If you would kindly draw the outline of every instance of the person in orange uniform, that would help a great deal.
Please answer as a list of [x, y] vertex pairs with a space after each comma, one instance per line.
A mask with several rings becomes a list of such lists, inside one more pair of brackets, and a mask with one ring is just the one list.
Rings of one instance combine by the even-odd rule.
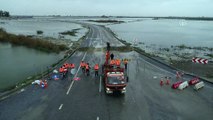
[[94, 68], [95, 72], [95, 76], [98, 76], [99, 65], [97, 64], [95, 64]]
[[64, 71], [64, 70], [61, 66], [59, 69], [60, 74], [61, 73], [65, 72]]
[[90, 71], [90, 67], [88, 62], [85, 67], [86, 69], [87, 76], [89, 76], [90, 72], [89, 69]]
[[70, 66], [71, 69], [74, 69], [75, 68], [75, 64], [73, 63], [71, 63]]
[[126, 59], [125, 58], [123, 62], [125, 66], [125, 67], [126, 71], [127, 69], [128, 60]]
[[117, 67], [120, 68], [121, 61], [118, 59], [117, 59], [115, 64], [116, 64]]
[[110, 54], [108, 50], [106, 53], [105, 59], [106, 57], [106, 64], [108, 64], [108, 61], [110, 57]]
[[86, 63], [83, 61], [81, 61], [80, 66], [81, 68], [83, 73], [85, 73], [85, 71]]

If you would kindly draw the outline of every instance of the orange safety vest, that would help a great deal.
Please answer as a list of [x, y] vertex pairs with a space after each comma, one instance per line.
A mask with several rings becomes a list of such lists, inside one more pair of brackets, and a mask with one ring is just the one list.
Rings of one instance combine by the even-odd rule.
[[94, 67], [94, 70], [98, 70], [99, 68], [98, 64], [97, 66], [96, 64]]
[[64, 71], [63, 68], [59, 68], [59, 71], [60, 73]]
[[86, 65], [86, 69], [88, 70], [89, 69], [89, 65], [87, 63]]
[[81, 62], [80, 65], [81, 67], [85, 67], [85, 63], [83, 62]]
[[120, 60], [116, 60], [116, 65], [119, 66], [120, 66]]
[[71, 69], [72, 68], [75, 68], [75, 64], [70, 64]]
[[69, 68], [69, 64], [65, 64], [65, 68]]

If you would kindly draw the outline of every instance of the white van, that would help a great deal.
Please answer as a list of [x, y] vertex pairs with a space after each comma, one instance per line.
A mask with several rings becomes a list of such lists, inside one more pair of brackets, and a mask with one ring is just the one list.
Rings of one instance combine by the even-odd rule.
[[198, 82], [200, 83], [195, 84], [194, 89], [197, 90], [203, 87], [204, 87], [204, 82], [202, 81]]
[[181, 83], [178, 88], [178, 89], [182, 90], [187, 87], [189, 86], [187, 81], [186, 81], [182, 83]]

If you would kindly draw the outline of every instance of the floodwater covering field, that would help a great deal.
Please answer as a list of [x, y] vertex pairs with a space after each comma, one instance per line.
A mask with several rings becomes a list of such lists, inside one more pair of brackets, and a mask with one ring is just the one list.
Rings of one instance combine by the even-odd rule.
[[[129, 22], [121, 24], [110, 25], [108, 26], [112, 31], [116, 33], [118, 37], [130, 43], [136, 43], [137, 47], [139, 47], [149, 53], [152, 53], [156, 55], [156, 54], [162, 57], [169, 58], [173, 56], [173, 59], [177, 59], [177, 55], [175, 54], [181, 54], [180, 56], [185, 55], [185, 54], [190, 57], [196, 56], [199, 57], [203, 57], [212, 60], [212, 57], [209, 57], [209, 55], [213, 54], [212, 47], [213, 49], [213, 21], [201, 21], [179, 20], [175, 20], [161, 19], [157, 20], [147, 19], [140, 19], [139, 21], [133, 22]], [[194, 48], [196, 49], [190, 49], [190, 47]], [[180, 47], [175, 47], [178, 46]]]
[[84, 35], [87, 30], [87, 29], [78, 24], [73, 23], [69, 22], [70, 23], [65, 22], [61, 22], [61, 21], [50, 18], [40, 17], [41, 18], [36, 18], [20, 19], [4, 20], [0, 20], [0, 27], [4, 28], [7, 32], [19, 35], [19, 34], [32, 36], [33, 35], [37, 35], [37, 31], [41, 31], [44, 32], [40, 35], [38, 36], [44, 37], [48, 37], [58, 39], [61, 35], [58, 33], [74, 30], [72, 29], [77, 29], [77, 31], [76, 36], [64, 35], [63, 36], [64, 39], [68, 39], [73, 41], [77, 41], [80, 37]]
[[117, 33], [119, 37], [130, 42], [136, 39], [139, 41], [149, 45], [154, 44], [155, 44], [161, 47], [170, 47], [171, 45], [175, 46], [176, 45], [181, 45], [183, 44], [187, 46], [192, 46], [213, 47], [213, 39], [212, 41], [213, 35], [213, 25], [213, 21], [199, 21], [179, 20], [159, 20], [145, 19], [145, 20], [138, 22], [133, 22], [121, 24], [118, 24], [109, 26], [111, 29]]
[[29, 76], [38, 74], [47, 69], [47, 65], [49, 67], [50, 65], [55, 63], [59, 60], [63, 58], [63, 55], [61, 54], [50, 54], [42, 52], [32, 49], [27, 48], [20, 46], [13, 46], [10, 44], [4, 44], [0, 43], [0, 67], [1, 65], [0, 74], [0, 90], [13, 85], [19, 82], [28, 78]]
[[[34, 75], [43, 71], [47, 69], [47, 66], [49, 66], [55, 63], [64, 57], [62, 53], [58, 54], [51, 54], [45, 53], [31, 49], [20, 46], [13, 46], [9, 44], [4, 44], [0, 43], [0, 67], [1, 65], [0, 74], [0, 91], [3, 89], [13, 85], [23, 80], [32, 75]], [[54, 39], [59, 41], [59, 43], [61, 39], [65, 39], [68, 41], [76, 41], [84, 35], [87, 31], [87, 29], [82, 26], [81, 25], [69, 22], [63, 22], [49, 18], [42, 17], [40, 18], [17, 19], [5, 20], [0, 20], [0, 27], [5, 29], [8, 33], [12, 33], [18, 35], [20, 34], [25, 35], [34, 36], [42, 38], [51, 38], [47, 40], [49, 40]], [[76, 34], [73, 36], [67, 35], [63, 35], [64, 37], [59, 39], [59, 33], [62, 32], [68, 31], [72, 31], [74, 29], [78, 29]], [[43, 35], [37, 35], [37, 30], [43, 31]]]

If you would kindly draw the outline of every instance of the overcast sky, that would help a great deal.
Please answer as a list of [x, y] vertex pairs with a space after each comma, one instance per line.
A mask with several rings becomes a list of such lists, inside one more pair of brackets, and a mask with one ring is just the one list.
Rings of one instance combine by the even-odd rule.
[[67, 15], [94, 16], [98, 15], [98, 16], [102, 15], [123, 16], [204, 16], [213, 17], [213, 0], [0, 0], [0, 9], [2, 10], [9, 11], [13, 15]]

